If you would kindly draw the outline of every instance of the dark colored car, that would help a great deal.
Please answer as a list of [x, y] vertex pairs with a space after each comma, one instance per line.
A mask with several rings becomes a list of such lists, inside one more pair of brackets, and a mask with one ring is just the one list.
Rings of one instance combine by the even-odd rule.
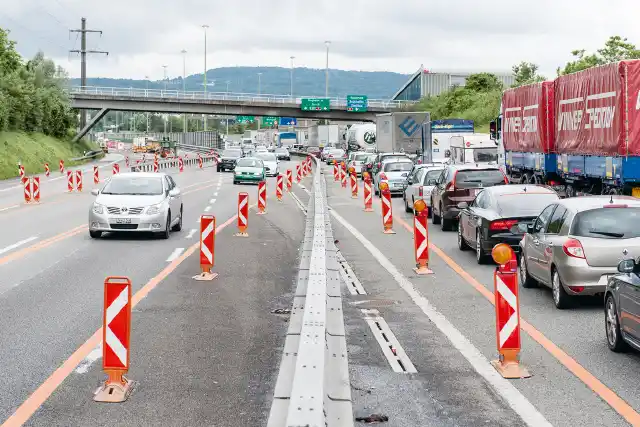
[[460, 210], [458, 229], [458, 246], [460, 250], [475, 249], [477, 262], [483, 264], [489, 260], [492, 248], [499, 243], [505, 243], [511, 246], [516, 252], [520, 251], [520, 242], [528, 225], [532, 223], [547, 206], [559, 200], [558, 194], [551, 188], [543, 185], [503, 185], [487, 188], [480, 191], [471, 203], [461, 202], [457, 206]]
[[233, 170], [235, 166], [237, 160], [243, 157], [243, 151], [241, 148], [225, 149], [221, 155], [217, 167], [217, 171], [220, 172], [220, 171]]
[[457, 222], [460, 211], [458, 204], [462, 202], [471, 203], [483, 188], [498, 185], [504, 185], [508, 183], [507, 178], [500, 169], [496, 166], [465, 164], [453, 164], [446, 167], [438, 179], [431, 195], [432, 223], [436, 225], [440, 224], [443, 231], [451, 230]]
[[306, 150], [308, 153], [317, 157], [319, 157], [322, 151], [319, 146], [311, 146], [306, 148], [308, 149]]
[[608, 278], [605, 296], [605, 304], [604, 311], [606, 338], [609, 349], [615, 352], [624, 352], [630, 347], [640, 352], [640, 329], [638, 320], [640, 316], [640, 298], [638, 290], [640, 286], [640, 258], [638, 259], [625, 259], [619, 262], [617, 269], [619, 273]]
[[362, 167], [362, 178], [364, 181], [364, 172], [368, 172], [370, 180], [373, 176], [373, 168], [374, 162], [377, 156], [377, 155], [373, 153], [368, 155], [368, 156], [364, 161]]
[[373, 161], [372, 170], [369, 172], [373, 175], [377, 174], [382, 166], [382, 162], [386, 160], [394, 158], [398, 160], [405, 160], [410, 159], [408, 155], [404, 153], [378, 153]]

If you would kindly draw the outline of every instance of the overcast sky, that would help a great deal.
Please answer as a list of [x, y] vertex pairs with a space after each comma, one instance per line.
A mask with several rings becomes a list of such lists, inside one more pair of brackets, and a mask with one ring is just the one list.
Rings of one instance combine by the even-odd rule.
[[32, 56], [39, 48], [65, 67], [73, 77], [79, 76], [79, 59], [66, 53], [70, 49], [80, 49], [80, 42], [75, 33], [69, 34], [69, 28], [79, 28], [81, 16], [87, 18], [88, 28], [102, 30], [104, 35], [92, 34], [88, 36], [88, 49], [109, 51], [109, 57], [94, 54], [89, 57], [88, 72], [89, 77], [164, 78], [162, 65], [167, 64], [169, 77], [182, 75], [182, 49], [187, 50], [186, 59], [187, 74], [202, 72], [204, 65], [204, 23], [210, 26], [207, 32], [207, 64], [209, 69], [224, 66], [290, 66], [289, 56], [295, 56], [295, 66], [318, 68], [325, 67], [325, 40], [330, 40], [330, 68], [355, 70], [384, 70], [412, 74], [423, 64], [428, 69], [439, 70], [508, 71], [514, 63], [525, 60], [537, 63], [547, 76], [552, 76], [557, 66], [570, 59], [570, 51], [579, 48], [595, 51], [611, 35], [621, 35], [640, 45], [640, 0], [634, 0], [395, 0], [181, 0], [177, 1], [143, 0], [0, 0], [0, 27], [9, 28], [23, 56]]

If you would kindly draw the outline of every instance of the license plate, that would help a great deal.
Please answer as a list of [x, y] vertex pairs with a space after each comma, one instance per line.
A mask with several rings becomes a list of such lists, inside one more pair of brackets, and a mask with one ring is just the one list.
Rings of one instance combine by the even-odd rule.
[[131, 224], [131, 218], [116, 218], [115, 221], [116, 224]]
[[634, 187], [636, 188], [632, 188], [632, 196], [638, 198], [640, 198], [640, 187]]

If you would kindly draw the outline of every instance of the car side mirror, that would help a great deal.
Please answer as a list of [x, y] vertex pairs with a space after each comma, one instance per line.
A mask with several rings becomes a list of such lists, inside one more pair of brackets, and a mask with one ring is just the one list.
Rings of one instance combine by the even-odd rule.
[[180, 195], [180, 190], [176, 188], [173, 189], [169, 191], [169, 196], [172, 197], [176, 197]]
[[469, 206], [467, 202], [461, 202], [457, 204], [458, 209], [467, 209]]
[[634, 272], [636, 265], [635, 261], [632, 259], [626, 259], [628, 260], [623, 260], [618, 263], [617, 270], [621, 273], [630, 273]]
[[529, 234], [533, 234], [534, 232], [534, 225], [532, 224], [527, 224], [527, 227], [526, 232]]
[[93, 189], [92, 188], [91, 193], [93, 196], [98, 196], [100, 192], [99, 189]]

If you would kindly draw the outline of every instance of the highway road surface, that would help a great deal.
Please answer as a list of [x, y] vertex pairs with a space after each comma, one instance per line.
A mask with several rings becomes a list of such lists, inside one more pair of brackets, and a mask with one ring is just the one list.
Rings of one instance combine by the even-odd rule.
[[[147, 236], [109, 235], [97, 240], [88, 236], [87, 219], [93, 184], [87, 171], [84, 193], [66, 193], [66, 182], [56, 170], [41, 186], [42, 198], [40, 205], [24, 205], [21, 187], [14, 182], [0, 183], [0, 360], [3, 374], [0, 408], [0, 426], [209, 426], [224, 427], [267, 426], [292, 306], [305, 231], [306, 210], [312, 201], [312, 177], [307, 177], [278, 203], [275, 198], [275, 178], [268, 178], [267, 215], [256, 215], [257, 186], [232, 185], [232, 175], [210, 167], [169, 171], [182, 189], [185, 214], [183, 230], [164, 240]], [[556, 311], [546, 289], [520, 289], [523, 336], [521, 359], [534, 375], [526, 380], [503, 380], [488, 362], [496, 357], [495, 314], [492, 302], [492, 266], [478, 266], [472, 254], [457, 250], [455, 234], [430, 227], [432, 276], [415, 276], [411, 216], [404, 212], [401, 198], [393, 199], [395, 235], [383, 235], [379, 198], [374, 199], [375, 212], [363, 213], [362, 186], [356, 200], [327, 173], [320, 178], [326, 180], [326, 195], [340, 267], [353, 418], [339, 425], [367, 425], [357, 419], [387, 417], [386, 426], [611, 426], [640, 425], [640, 397], [637, 392], [640, 359], [636, 353], [613, 354], [605, 346], [602, 301], [589, 301], [574, 310]], [[92, 394], [105, 378], [102, 368], [101, 334], [104, 278], [115, 275], [129, 276], [133, 284], [130, 369], [127, 375], [137, 383], [127, 402], [115, 404], [95, 403]], [[201, 283], [191, 278], [200, 272], [198, 256], [199, 218], [204, 212], [216, 215], [215, 281]], [[250, 193], [249, 238], [235, 238], [238, 190]], [[99, 162], [106, 178], [113, 162], [124, 162], [117, 152]], [[299, 160], [281, 163], [281, 169], [294, 169]]]

